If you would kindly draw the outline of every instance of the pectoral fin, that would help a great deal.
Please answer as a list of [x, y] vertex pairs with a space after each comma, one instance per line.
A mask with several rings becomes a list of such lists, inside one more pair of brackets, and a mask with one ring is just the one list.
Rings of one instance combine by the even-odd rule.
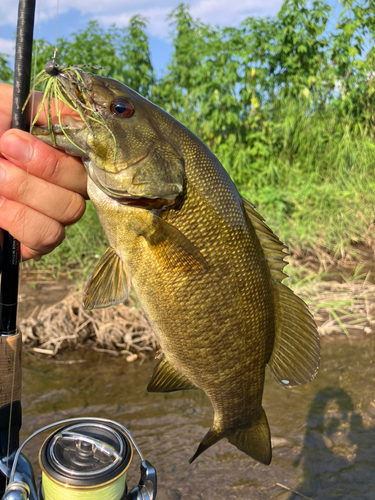
[[158, 262], [164, 267], [184, 272], [193, 270], [208, 271], [208, 265], [202, 254], [194, 244], [176, 228], [161, 218], [155, 216], [150, 230], [142, 233], [148, 244], [150, 249]]
[[197, 387], [189, 381], [186, 377], [175, 369], [166, 359], [164, 354], [162, 352], [161, 358], [155, 368], [149, 384], [147, 388], [148, 392], [171, 392], [181, 390], [194, 389]]
[[113, 248], [109, 247], [105, 252], [88, 281], [84, 292], [83, 299], [84, 309], [89, 310], [97, 308], [102, 308], [109, 307], [122, 302], [126, 300], [129, 294], [131, 285], [121, 260]]

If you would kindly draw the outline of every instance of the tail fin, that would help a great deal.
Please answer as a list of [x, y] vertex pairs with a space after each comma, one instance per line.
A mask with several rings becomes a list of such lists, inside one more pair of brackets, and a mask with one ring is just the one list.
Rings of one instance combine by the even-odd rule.
[[203, 439], [194, 455], [189, 461], [191, 464], [199, 455], [224, 437], [227, 437], [229, 442], [237, 447], [237, 448], [256, 460], [266, 465], [270, 464], [272, 457], [271, 440], [270, 431], [266, 415], [262, 407], [262, 413], [259, 419], [251, 427], [244, 429], [238, 429], [230, 433], [220, 432], [212, 428], [210, 430]]
[[238, 429], [231, 434], [227, 436], [229, 442], [248, 455], [262, 464], [269, 465], [272, 459], [271, 438], [270, 431], [266, 415], [262, 407], [262, 413], [260, 418], [250, 428], [244, 429]]
[[214, 444], [220, 440], [224, 437], [223, 433], [220, 432], [212, 428], [207, 432], [207, 433], [201, 442], [196, 452], [193, 456], [189, 461], [190, 464], [202, 453]]

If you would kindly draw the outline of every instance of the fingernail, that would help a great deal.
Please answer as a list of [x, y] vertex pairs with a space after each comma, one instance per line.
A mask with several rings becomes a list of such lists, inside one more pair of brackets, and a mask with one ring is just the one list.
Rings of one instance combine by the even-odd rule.
[[3, 196], [0, 196], [0, 207], [2, 205], [5, 199]]
[[1, 146], [1, 151], [3, 155], [7, 157], [22, 163], [25, 163], [31, 160], [33, 153], [33, 148], [29, 140], [22, 138], [15, 132], [7, 135], [3, 140]]

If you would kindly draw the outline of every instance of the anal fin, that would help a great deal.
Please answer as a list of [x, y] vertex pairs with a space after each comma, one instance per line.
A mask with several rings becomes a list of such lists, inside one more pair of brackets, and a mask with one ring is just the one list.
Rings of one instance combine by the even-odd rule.
[[122, 261], [113, 248], [109, 247], [105, 252], [88, 281], [84, 291], [83, 300], [84, 309], [89, 310], [97, 308], [103, 308], [115, 305], [124, 301], [128, 298], [131, 285], [127, 275]]
[[156, 366], [155, 366], [153, 374], [147, 388], [148, 392], [172, 392], [182, 390], [194, 389], [197, 387], [189, 381], [186, 377], [175, 369], [166, 359], [164, 353], [162, 353], [161, 358]]
[[274, 378], [285, 387], [290, 387], [306, 383], [314, 378], [319, 368], [320, 354], [320, 344], [318, 332], [313, 318], [308, 309], [307, 305], [288, 288], [280, 283], [275, 283], [275, 337], [273, 351], [268, 364]]

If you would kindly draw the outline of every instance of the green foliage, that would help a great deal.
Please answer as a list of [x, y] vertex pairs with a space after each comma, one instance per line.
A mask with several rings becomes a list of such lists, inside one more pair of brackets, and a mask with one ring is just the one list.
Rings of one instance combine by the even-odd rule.
[[325, 247], [334, 252], [349, 248], [351, 242], [366, 240], [373, 218], [375, 177], [373, 89], [374, 47], [365, 50], [366, 42], [374, 39], [375, 5], [367, 0], [345, 0], [337, 26], [332, 30], [328, 24], [332, 8], [325, 1], [286, 0], [275, 18], [248, 18], [237, 28], [214, 28], [192, 18], [186, 5], [182, 4], [170, 14], [174, 51], [165, 78], [152, 88], [152, 98], [197, 134], [217, 155], [243, 194], [249, 198], [288, 244], [300, 249]]
[[[146, 19], [141, 16], [133, 16], [130, 21], [128, 27], [122, 29], [112, 26], [107, 30], [100, 27], [97, 21], [89, 21], [87, 28], [71, 35], [71, 41], [60, 37], [57, 42], [57, 61], [59, 65], [86, 65], [102, 67], [104, 69], [98, 70], [92, 68], [88, 71], [107, 76], [121, 81], [147, 97], [154, 80], [154, 73], [150, 58], [148, 38], [145, 32], [146, 24]], [[37, 73], [43, 69], [45, 63], [53, 58], [54, 48], [49, 42], [42, 40], [38, 42]]]
[[[375, 6], [372, 0], [343, 0], [343, 11], [336, 27], [337, 31], [331, 37], [331, 44], [329, 56], [332, 62], [332, 75], [339, 87], [339, 93], [338, 108], [345, 113], [349, 112], [355, 116], [357, 120], [365, 123], [368, 127], [373, 128], [375, 124], [374, 112], [375, 100], [374, 72], [375, 62], [375, 49], [374, 45], [375, 31]], [[370, 42], [371, 46], [366, 51], [366, 47]]]
[[286, 0], [283, 5], [277, 17], [275, 24], [275, 35], [272, 46], [272, 51], [268, 59], [270, 72], [274, 77], [276, 85], [280, 88], [280, 95], [291, 95], [297, 97], [301, 94], [307, 96], [311, 90], [322, 84], [321, 69], [324, 69], [325, 55], [329, 41], [322, 35], [326, 29], [331, 9], [324, 1], [316, 0], [308, 7], [305, 0]]
[[12, 83], [13, 79], [13, 72], [10, 67], [7, 59], [5, 54], [0, 53], [0, 82], [7, 83]]
[[[126, 29], [119, 29], [114, 26], [106, 30], [93, 21], [82, 31], [71, 35], [70, 40], [59, 39], [59, 63], [100, 65], [107, 68], [99, 73], [121, 80], [168, 111], [200, 137], [218, 157], [242, 193], [252, 201], [280, 237], [289, 245], [297, 249], [316, 250], [323, 247], [334, 253], [349, 249], [352, 242], [364, 242], [373, 237], [375, 194], [374, 110], [375, 106], [374, 72], [375, 64], [375, 3], [371, 0], [342, 0], [342, 9], [335, 27], [331, 23], [332, 8], [323, 0], [285, 0], [277, 16], [262, 18], [249, 17], [238, 27], [213, 27], [193, 18], [187, 5], [181, 4], [171, 12], [169, 18], [174, 52], [162, 78], [156, 80], [150, 58], [145, 18], [134, 16]], [[42, 65], [53, 56], [53, 47], [42, 40], [37, 64]], [[85, 259], [79, 251], [75, 250], [76, 259]]]
[[76, 224], [66, 228], [66, 237], [62, 244], [56, 248], [53, 252], [43, 257], [41, 261], [37, 263], [29, 261], [24, 264], [29, 268], [39, 268], [46, 275], [54, 275], [57, 279], [61, 274], [68, 275], [68, 277], [79, 282], [86, 279], [93, 271], [96, 263], [103, 253], [108, 245], [107, 241], [98, 219], [93, 205], [89, 202], [87, 202], [86, 212], [80, 221]]
[[[273, 138], [275, 155], [266, 163], [262, 172], [248, 186], [243, 188], [243, 192], [258, 208], [267, 221], [287, 244], [296, 249], [314, 251], [320, 248], [328, 249], [332, 254], [339, 254], [343, 249], [348, 250], [353, 242], [366, 242], [374, 220], [375, 186], [375, 145], [372, 137], [359, 127], [351, 129], [334, 108], [312, 113], [310, 107], [305, 101], [285, 100], [274, 117]], [[266, 184], [261, 188], [261, 183], [272, 167], [273, 171], [273, 178], [268, 175]]]

